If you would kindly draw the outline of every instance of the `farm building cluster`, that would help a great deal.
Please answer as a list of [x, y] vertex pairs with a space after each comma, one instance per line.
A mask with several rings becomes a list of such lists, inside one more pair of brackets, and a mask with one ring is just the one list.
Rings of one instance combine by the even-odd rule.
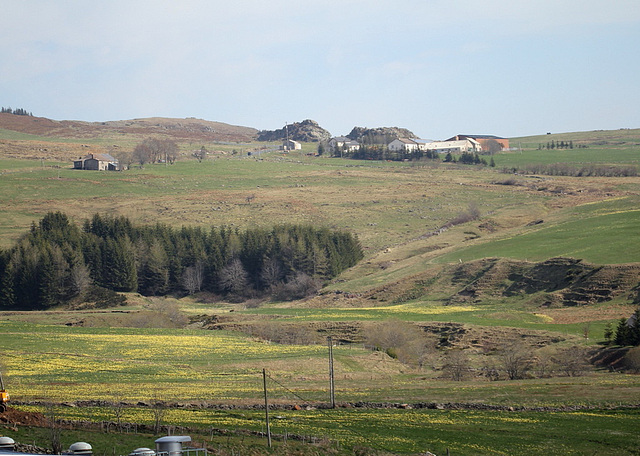
[[[429, 151], [446, 154], [447, 153], [470, 153], [489, 152], [493, 153], [509, 148], [509, 139], [491, 135], [457, 135], [443, 141], [437, 141], [414, 138], [397, 138], [390, 142], [387, 147], [390, 151], [401, 152], [413, 152], [420, 151], [425, 152]], [[332, 138], [329, 142], [329, 147], [332, 152], [339, 150], [350, 152], [360, 149], [360, 144], [356, 141], [343, 136]]]
[[[475, 153], [486, 152], [493, 153], [509, 148], [509, 139], [490, 135], [458, 135], [443, 141], [436, 141], [413, 138], [397, 138], [386, 145], [390, 151], [410, 153], [420, 151], [425, 152], [430, 151], [444, 154], [449, 153]], [[120, 169], [120, 165], [117, 159], [106, 153], [91, 153], [73, 162], [73, 168], [84, 170], [114, 171]], [[361, 146], [359, 142], [343, 136], [330, 138], [328, 146], [332, 154], [337, 151], [352, 152], [359, 150]], [[279, 148], [285, 151], [293, 151], [302, 149], [302, 144], [297, 141], [286, 139]]]

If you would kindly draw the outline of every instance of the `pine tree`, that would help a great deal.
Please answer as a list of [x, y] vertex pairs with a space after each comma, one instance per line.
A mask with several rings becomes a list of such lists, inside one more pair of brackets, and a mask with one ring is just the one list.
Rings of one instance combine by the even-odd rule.
[[158, 240], [154, 239], [151, 245], [147, 246], [145, 250], [141, 252], [140, 263], [138, 274], [138, 289], [142, 294], [150, 296], [157, 295], [161, 295], [167, 292], [169, 287], [169, 260], [166, 251]]
[[123, 237], [117, 239], [107, 238], [102, 245], [102, 265], [100, 277], [101, 283], [104, 287], [116, 291], [136, 291], [137, 287], [137, 272], [133, 245], [128, 237]]
[[0, 307], [11, 308], [15, 307], [15, 296], [13, 282], [14, 277], [10, 265], [10, 257], [8, 252], [0, 251]]

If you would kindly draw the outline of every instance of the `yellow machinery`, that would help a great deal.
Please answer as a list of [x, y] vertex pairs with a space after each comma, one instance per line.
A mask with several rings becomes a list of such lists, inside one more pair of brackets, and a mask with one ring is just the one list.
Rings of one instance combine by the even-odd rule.
[[9, 395], [5, 388], [2, 376], [0, 373], [0, 413], [2, 413], [6, 411], [7, 407], [7, 403], [9, 400]]

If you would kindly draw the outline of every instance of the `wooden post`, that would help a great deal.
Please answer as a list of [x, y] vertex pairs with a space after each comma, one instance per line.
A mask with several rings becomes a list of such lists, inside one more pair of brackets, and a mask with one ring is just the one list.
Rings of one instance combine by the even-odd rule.
[[329, 366], [330, 388], [330, 398], [331, 408], [335, 408], [335, 396], [334, 373], [333, 359], [332, 344], [332, 337], [330, 336], [328, 337], [329, 359]]
[[269, 410], [267, 392], [266, 375], [266, 371], [263, 367], [263, 381], [264, 397], [265, 407], [266, 423], [268, 443], [268, 447], [271, 448], [272, 446], [269, 418]]

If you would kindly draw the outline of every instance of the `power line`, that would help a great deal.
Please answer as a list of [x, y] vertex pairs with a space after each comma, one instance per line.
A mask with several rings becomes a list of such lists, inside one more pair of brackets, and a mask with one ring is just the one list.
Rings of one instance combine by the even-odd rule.
[[[394, 451], [376, 443], [372, 441], [366, 436], [358, 432], [351, 428], [344, 426], [340, 421], [336, 421], [336, 424], [341, 428], [360, 438], [364, 441], [368, 443], [373, 447], [377, 446], [381, 449], [390, 453]], [[268, 374], [266, 374], [268, 378], [286, 391], [291, 394], [299, 400], [303, 402], [314, 402], [304, 398], [294, 391], [291, 390], [280, 382]], [[332, 417], [329, 413], [321, 409], [316, 408], [316, 411], [323, 416], [328, 419]]]

